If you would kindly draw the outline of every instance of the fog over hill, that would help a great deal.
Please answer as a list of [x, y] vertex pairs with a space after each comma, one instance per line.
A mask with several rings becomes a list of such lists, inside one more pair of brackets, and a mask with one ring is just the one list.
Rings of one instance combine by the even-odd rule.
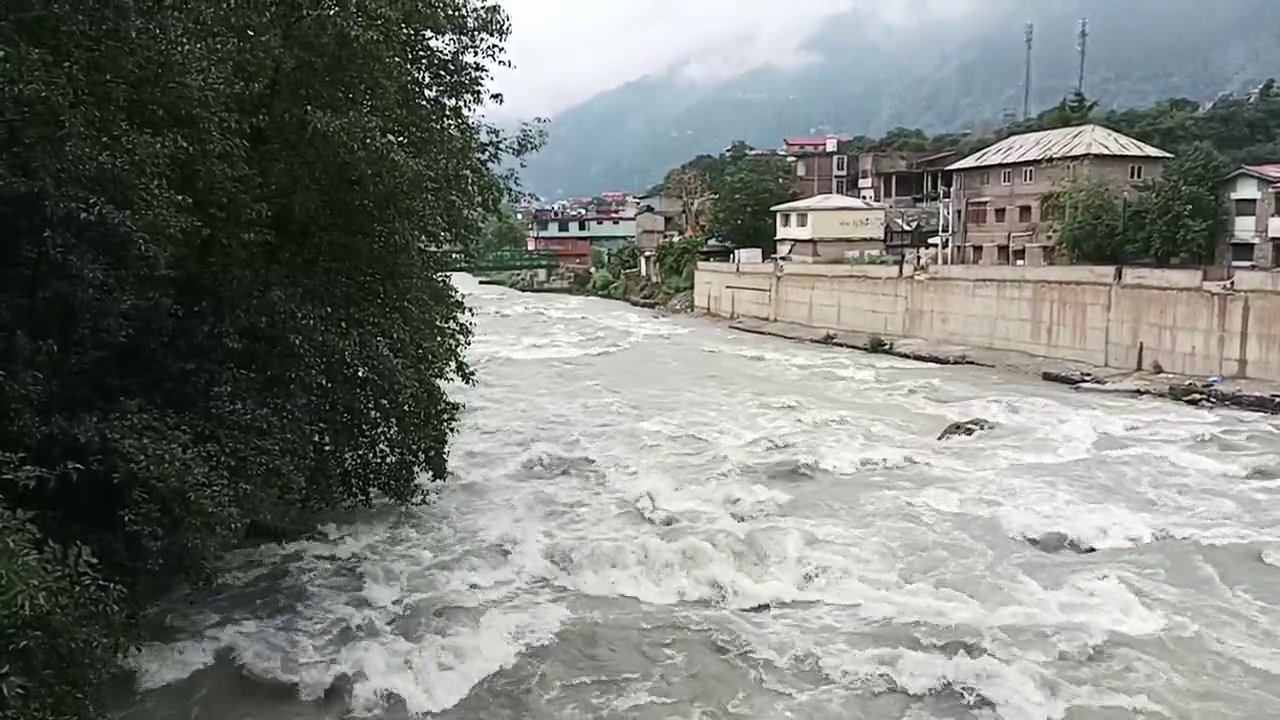
[[552, 118], [548, 143], [522, 174], [525, 188], [548, 196], [581, 195], [608, 190], [640, 190], [659, 180], [668, 169], [701, 152], [715, 152], [734, 139], [772, 147], [785, 135], [831, 132], [876, 135], [898, 125], [941, 131], [997, 125], [1006, 112], [1021, 113], [1025, 22], [1035, 22], [1032, 112], [1055, 103], [1077, 82], [1076, 37], [1079, 17], [1089, 17], [1086, 93], [1106, 106], [1141, 106], [1172, 95], [1208, 100], [1223, 92], [1244, 92], [1280, 72], [1280, 13], [1275, 0], [1100, 0], [972, 0], [915, 17], [872, 17], [856, 9], [834, 17], [808, 38], [798, 59], [737, 74], [716, 71], [723, 48], [592, 97]]

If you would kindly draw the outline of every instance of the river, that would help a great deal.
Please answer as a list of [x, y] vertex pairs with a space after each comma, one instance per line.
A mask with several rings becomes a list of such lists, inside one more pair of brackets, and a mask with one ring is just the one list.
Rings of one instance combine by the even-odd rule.
[[[480, 382], [456, 391], [468, 407], [451, 456], [454, 476], [427, 509], [373, 511], [325, 530], [324, 539], [243, 553], [232, 560], [215, 596], [174, 618], [178, 636], [146, 647], [133, 661], [142, 689], [122, 715], [129, 720], [310, 720], [345, 717], [400, 718], [423, 712], [439, 718], [744, 718], [954, 720], [1274, 718], [1280, 694], [1280, 423], [1264, 416], [1192, 408], [1166, 402], [1084, 394], [987, 369], [946, 367], [734, 333], [705, 319], [661, 317], [607, 300], [514, 293], [461, 278], [478, 326], [471, 354]], [[1097, 553], [1043, 552], [1022, 539], [1061, 531]], [[990, 418], [998, 428], [970, 438], [935, 440], [947, 423], [973, 417]]]

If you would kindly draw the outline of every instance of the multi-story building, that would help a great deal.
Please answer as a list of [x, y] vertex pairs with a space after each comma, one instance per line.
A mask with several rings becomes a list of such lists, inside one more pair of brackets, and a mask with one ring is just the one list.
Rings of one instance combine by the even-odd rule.
[[1052, 256], [1052, 217], [1043, 201], [1070, 179], [1084, 175], [1106, 181], [1124, 193], [1137, 193], [1144, 183], [1159, 178], [1171, 154], [1105, 127], [1091, 124], [1011, 136], [946, 168], [954, 176], [952, 193], [956, 210], [958, 261], [981, 264], [1045, 265]]
[[804, 198], [827, 194], [847, 195], [851, 187], [849, 180], [850, 172], [850, 157], [847, 151], [848, 137], [837, 135], [784, 138], [782, 152], [794, 168], [794, 186], [799, 197]]
[[857, 168], [856, 193], [852, 193], [865, 200], [882, 203], [894, 207], [918, 207], [938, 203], [945, 190], [951, 188], [952, 174], [946, 167], [956, 159], [957, 151], [930, 153], [890, 152], [867, 152], [859, 154], [856, 159]]
[[654, 250], [663, 241], [677, 236], [683, 230], [683, 203], [677, 198], [657, 194], [636, 197], [637, 212], [635, 217], [637, 226], [636, 243], [641, 250]]
[[593, 250], [612, 251], [635, 241], [637, 236], [636, 218], [618, 215], [593, 215], [568, 213], [560, 211], [544, 211], [536, 214], [530, 226], [527, 244], [529, 250], [548, 251], [556, 254], [562, 266], [589, 267]]
[[1219, 261], [1235, 267], [1271, 268], [1280, 266], [1280, 164], [1243, 166], [1226, 178], [1223, 194], [1227, 203], [1228, 225], [1226, 235], [1219, 249]]

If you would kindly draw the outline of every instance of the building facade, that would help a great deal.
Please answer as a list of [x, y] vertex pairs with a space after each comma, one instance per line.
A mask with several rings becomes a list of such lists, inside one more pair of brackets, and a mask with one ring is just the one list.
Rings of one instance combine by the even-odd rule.
[[527, 249], [551, 252], [556, 254], [562, 266], [575, 267], [590, 266], [592, 250], [612, 251], [636, 241], [637, 223], [635, 217], [607, 215], [592, 215], [565, 213], [558, 211], [539, 211], [532, 220], [527, 239]]
[[957, 159], [955, 150], [938, 153], [875, 152], [860, 153], [856, 158], [857, 166], [856, 193], [852, 193], [865, 200], [881, 203], [894, 207], [919, 207], [937, 204], [952, 184], [952, 174], [946, 167]]
[[1219, 261], [1234, 267], [1249, 268], [1272, 268], [1280, 266], [1280, 164], [1241, 167], [1226, 178], [1223, 196], [1226, 202], [1227, 224], [1226, 236], [1219, 248]]
[[1052, 259], [1052, 205], [1044, 202], [1072, 179], [1085, 176], [1105, 181], [1126, 195], [1139, 193], [1146, 183], [1159, 179], [1171, 154], [1100, 125], [1085, 125], [1012, 136], [947, 167], [953, 179], [959, 261], [978, 264], [1045, 265]]
[[793, 184], [798, 197], [805, 198], [828, 194], [844, 195], [850, 192], [851, 159], [846, 148], [848, 137], [835, 135], [808, 137], [792, 137], [784, 139], [782, 151], [793, 168]]
[[849, 196], [836, 194], [823, 194], [782, 204], [771, 208], [775, 215], [775, 238], [777, 245], [776, 255], [796, 262], [835, 263], [883, 255], [886, 226], [886, 206]]

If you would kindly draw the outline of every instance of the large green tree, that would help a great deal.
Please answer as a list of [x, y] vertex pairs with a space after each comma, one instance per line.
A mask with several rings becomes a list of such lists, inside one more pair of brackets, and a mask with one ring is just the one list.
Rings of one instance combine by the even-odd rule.
[[795, 197], [791, 166], [782, 156], [754, 155], [740, 150], [724, 157], [721, 175], [713, 186], [715, 197], [712, 205], [707, 229], [710, 234], [726, 244], [738, 248], [748, 247], [771, 248], [774, 237], [774, 216], [770, 208]]
[[176, 581], [206, 579], [220, 553], [254, 539], [284, 537], [305, 527], [316, 511], [380, 501], [420, 503], [446, 474], [446, 447], [459, 411], [444, 386], [471, 377], [463, 356], [470, 332], [461, 300], [432, 249], [466, 246], [509, 191], [508, 177], [497, 171], [507, 156], [532, 149], [536, 135], [508, 137], [476, 121], [510, 24], [492, 0], [283, 2], [252, 4], [8, 3], [0, 18], [0, 530], [0, 719], [99, 718], [97, 684], [110, 672], [141, 608]]

